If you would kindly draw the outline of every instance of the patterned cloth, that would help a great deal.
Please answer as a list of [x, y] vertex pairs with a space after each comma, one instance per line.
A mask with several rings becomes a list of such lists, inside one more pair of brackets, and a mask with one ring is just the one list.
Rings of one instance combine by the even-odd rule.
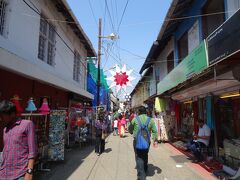
[[37, 153], [36, 149], [35, 136], [35, 130], [33, 122], [28, 120], [18, 120], [15, 124], [10, 127], [4, 129], [4, 147], [2, 157], [2, 163], [0, 169], [0, 179], [3, 180], [16, 179], [22, 176], [26, 173], [28, 164], [28, 160], [31, 159], [35, 158]]

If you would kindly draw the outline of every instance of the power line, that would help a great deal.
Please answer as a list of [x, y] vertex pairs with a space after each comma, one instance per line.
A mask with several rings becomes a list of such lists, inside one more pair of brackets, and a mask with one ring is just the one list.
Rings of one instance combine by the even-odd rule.
[[121, 46], [116, 46], [121, 50], [124, 51], [134, 56], [138, 57], [142, 59], [147, 59], [145, 57], [138, 55], [126, 49], [119, 47]]
[[91, 0], [88, 0], [89, 5], [91, 10], [92, 15], [96, 25], [98, 28], [98, 25], [96, 17], [94, 13], [93, 8], [91, 2]]
[[[211, 16], [216, 15], [230, 13], [235, 12], [237, 11], [221, 11], [223, 12], [209, 13], [200, 15], [188, 16], [181, 17], [177, 18], [172, 18], [164, 20], [154, 21], [142, 22], [131, 24], [126, 25], [122, 25], [123, 28], [123, 26], [125, 27], [137, 25], [140, 25], [152, 23], [156, 23], [160, 21], [161, 22], [169, 21], [180, 20], [192, 18], [201, 17]], [[50, 21], [62, 23], [73, 24], [80, 25], [80, 24], [74, 21], [63, 20], [50, 18], [46, 18], [45, 20]], [[20, 14], [31, 17], [35, 18], [39, 18], [38, 16], [34, 16], [29, 14], [23, 13], [18, 13]]]
[[126, 4], [124, 8], [123, 13], [121, 17], [120, 22], [118, 26], [117, 32], [119, 32], [120, 27], [125, 13], [129, 2], [129, 0], [127, 0]]
[[[110, 56], [118, 63], [121, 65], [122, 65], [122, 62], [119, 60], [109, 52], [107, 52], [109, 55]], [[133, 68], [127, 64], [126, 65], [132, 69], [134, 74], [139, 76], [140, 77], [144, 77], [142, 76], [138, 73], [138, 72], [133, 69], [135, 68]], [[101, 47], [104, 49], [105, 49], [105, 47]]]
[[110, 11], [108, 5], [107, 0], [105, 0], [105, 3], [109, 17], [110, 20], [110, 24], [112, 28], [112, 31], [115, 32], [115, 30], [113, 22]]

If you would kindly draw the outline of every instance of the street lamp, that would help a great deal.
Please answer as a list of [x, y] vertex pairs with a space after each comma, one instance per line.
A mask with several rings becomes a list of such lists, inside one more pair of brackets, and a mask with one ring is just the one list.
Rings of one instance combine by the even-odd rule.
[[108, 36], [103, 36], [101, 35], [102, 27], [102, 20], [103, 19], [99, 18], [99, 27], [98, 42], [98, 62], [97, 60], [98, 64], [98, 73], [97, 88], [97, 106], [101, 105], [100, 104], [100, 84], [101, 86], [100, 77], [100, 73], [101, 57], [101, 39], [104, 38], [108, 38], [112, 40], [115, 40], [119, 38], [113, 33], [112, 33]]

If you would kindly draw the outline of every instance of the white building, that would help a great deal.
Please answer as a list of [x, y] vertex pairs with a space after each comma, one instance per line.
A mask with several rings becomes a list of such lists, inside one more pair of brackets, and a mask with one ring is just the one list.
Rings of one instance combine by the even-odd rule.
[[69, 100], [78, 101], [88, 101], [93, 99], [93, 95], [87, 92], [87, 57], [95, 57], [96, 53], [91, 43], [81, 27], [69, 6], [65, 0], [33, 0], [29, 1], [21, 0], [0, 0], [0, 73], [1, 77], [0, 94], [0, 99], [8, 99], [17, 93], [25, 102], [31, 96], [38, 98], [42, 96], [49, 96], [52, 101], [52, 106], [69, 106]]

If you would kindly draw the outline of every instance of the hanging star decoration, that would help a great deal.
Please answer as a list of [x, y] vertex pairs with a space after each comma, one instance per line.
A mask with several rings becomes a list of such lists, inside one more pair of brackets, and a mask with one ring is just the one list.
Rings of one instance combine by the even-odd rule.
[[122, 70], [117, 64], [115, 67], [116, 71], [110, 70], [108, 71], [110, 72], [112, 76], [108, 78], [107, 79], [107, 80], [111, 80], [112, 81], [112, 85], [111, 83], [110, 88], [116, 87], [116, 91], [118, 92], [121, 88], [124, 88], [126, 91], [127, 86], [132, 86], [131, 81], [135, 79], [135, 78], [130, 76], [130, 74], [131, 74], [133, 70], [131, 70], [127, 71], [126, 65], [123, 65]]

